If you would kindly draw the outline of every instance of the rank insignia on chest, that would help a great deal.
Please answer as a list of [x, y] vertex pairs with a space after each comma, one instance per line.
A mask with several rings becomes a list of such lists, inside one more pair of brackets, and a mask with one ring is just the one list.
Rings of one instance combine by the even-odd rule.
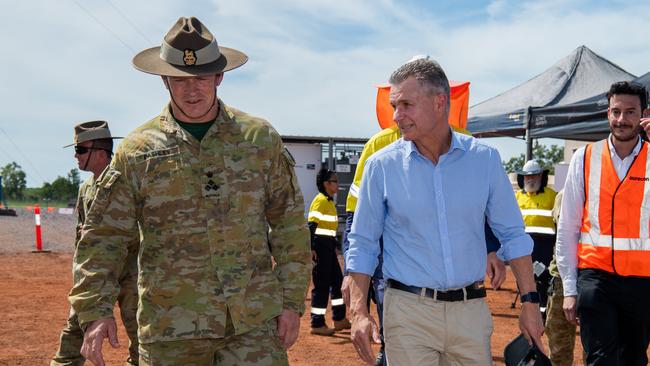
[[185, 50], [184, 51], [184, 55], [183, 60], [185, 65], [187, 66], [191, 66], [195, 65], [197, 60], [196, 55], [194, 50], [187, 49]]

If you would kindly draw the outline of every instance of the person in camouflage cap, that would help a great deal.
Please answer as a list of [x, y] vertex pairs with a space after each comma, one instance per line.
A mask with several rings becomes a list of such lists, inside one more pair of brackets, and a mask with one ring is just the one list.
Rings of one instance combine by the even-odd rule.
[[[113, 140], [121, 137], [112, 137], [107, 121], [89, 121], [77, 125], [74, 129], [74, 139], [73, 143], [64, 147], [74, 146], [76, 159], [80, 170], [91, 172], [91, 176], [83, 182], [79, 189], [76, 207], [78, 216], [75, 245], [79, 242], [81, 234], [81, 228], [86, 219], [86, 214], [93, 202], [97, 182], [100, 178], [102, 173], [111, 161], [113, 153]], [[137, 292], [137, 251], [131, 250], [127, 258], [127, 263], [119, 277], [120, 292], [117, 298], [120, 309], [121, 318], [125, 326], [130, 343], [127, 365], [138, 365], [138, 350], [136, 314], [138, 305]], [[76, 313], [71, 309], [66, 326], [61, 332], [59, 347], [56, 354], [49, 365], [54, 366], [81, 365], [85, 364], [85, 359], [80, 352], [84, 336], [79, 324]]]
[[286, 350], [296, 341], [311, 269], [311, 256], [302, 195], [294, 171], [294, 162], [270, 123], [226, 105], [216, 95], [226, 71], [242, 66], [248, 58], [240, 51], [220, 46], [205, 26], [196, 18], [180, 18], [164, 38], [162, 45], [139, 53], [133, 60], [136, 69], [161, 76], [172, 100], [159, 115], [130, 133], [117, 150], [112, 163], [99, 182], [95, 202], [89, 213], [75, 257], [74, 286], [69, 299], [86, 331], [82, 353], [96, 365], [104, 365], [101, 347], [105, 337], [113, 347], [118, 345], [111, 306], [120, 288], [116, 279], [134, 239], [140, 238], [138, 291], [139, 295], [138, 328], [140, 365], [288, 365]]

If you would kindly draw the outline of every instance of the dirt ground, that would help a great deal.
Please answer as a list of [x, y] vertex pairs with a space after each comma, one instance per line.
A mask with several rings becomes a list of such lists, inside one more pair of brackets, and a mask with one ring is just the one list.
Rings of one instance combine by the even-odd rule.
[[[0, 334], [0, 365], [47, 365], [57, 347], [59, 332], [65, 324], [69, 308], [66, 297], [71, 283], [71, 253], [34, 254], [28, 253], [11, 254], [11, 253], [0, 254], [0, 307], [5, 315]], [[301, 319], [301, 333], [297, 343], [289, 351], [290, 364], [302, 366], [334, 365], [341, 366], [362, 365], [353, 349], [349, 340], [349, 332], [340, 333], [333, 337], [317, 337], [309, 334], [309, 318], [308, 314]], [[494, 321], [494, 332], [492, 338], [493, 357], [496, 365], [503, 365], [503, 350], [507, 342], [518, 334], [518, 311], [510, 308], [515, 289], [513, 275], [509, 273], [507, 282], [501, 291], [488, 290], [488, 298]], [[108, 346], [106, 355], [107, 365], [121, 365], [126, 358], [128, 341], [120, 323], [119, 337], [122, 343], [121, 348], [114, 350]], [[576, 365], [581, 359], [581, 349], [578, 343], [576, 350]], [[310, 302], [306, 299], [307, 307]]]

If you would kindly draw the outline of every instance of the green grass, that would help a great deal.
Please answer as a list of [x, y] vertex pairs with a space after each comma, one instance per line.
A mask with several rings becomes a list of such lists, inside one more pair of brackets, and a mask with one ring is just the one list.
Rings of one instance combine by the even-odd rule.
[[7, 205], [11, 208], [21, 208], [27, 206], [32, 206], [38, 203], [42, 207], [52, 207], [59, 208], [64, 207], [62, 208], [68, 207], [68, 201], [58, 201], [50, 200], [52, 201], [40, 200], [29, 200], [31, 201], [23, 200], [7, 200]]

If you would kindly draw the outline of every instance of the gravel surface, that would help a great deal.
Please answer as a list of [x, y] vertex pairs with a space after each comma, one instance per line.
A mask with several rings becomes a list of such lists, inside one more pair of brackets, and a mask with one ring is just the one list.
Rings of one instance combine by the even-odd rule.
[[[17, 217], [5, 216], [0, 216], [0, 253], [20, 253], [29, 252], [36, 249], [35, 234], [35, 220], [33, 212], [23, 208], [16, 208]], [[43, 244], [43, 249], [61, 253], [72, 253], [74, 249], [76, 218], [76, 214], [69, 215], [53, 212], [51, 213], [41, 213], [41, 228]]]

